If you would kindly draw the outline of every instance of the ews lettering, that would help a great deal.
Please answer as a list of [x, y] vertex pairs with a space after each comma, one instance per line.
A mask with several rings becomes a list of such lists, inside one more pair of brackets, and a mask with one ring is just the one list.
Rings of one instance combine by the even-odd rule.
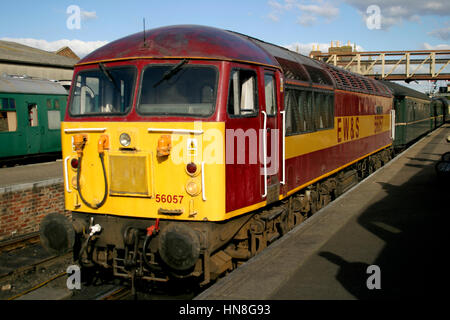
[[359, 117], [346, 117], [342, 118], [338, 118], [337, 121], [337, 139], [338, 143], [348, 141], [359, 138]]
[[383, 127], [383, 116], [381, 115], [377, 115], [379, 116], [375, 116], [374, 121], [374, 129], [375, 127], [374, 133], [378, 133], [382, 131]]

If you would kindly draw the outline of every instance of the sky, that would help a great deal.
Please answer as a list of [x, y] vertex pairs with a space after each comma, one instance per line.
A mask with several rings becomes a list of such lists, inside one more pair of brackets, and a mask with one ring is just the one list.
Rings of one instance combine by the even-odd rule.
[[[389, 50], [450, 49], [450, 0], [249, 0], [202, 0], [176, 1], [130, 0], [124, 1], [108, 0], [51, 0], [32, 1], [24, 0], [0, 1], [0, 40], [14, 41], [45, 50], [54, 51], [66, 45], [70, 47], [81, 57], [109, 42], [143, 30], [144, 17], [147, 29], [176, 24], [192, 24], [205, 25], [234, 31], [252, 36], [268, 42], [294, 49], [298, 48], [301, 53], [307, 55], [313, 46], [319, 44], [322, 51], [327, 51], [331, 41], [356, 44], [358, 50], [370, 51]], [[431, 86], [427, 81], [422, 88]], [[80, 16], [79, 23], [73, 18]]]

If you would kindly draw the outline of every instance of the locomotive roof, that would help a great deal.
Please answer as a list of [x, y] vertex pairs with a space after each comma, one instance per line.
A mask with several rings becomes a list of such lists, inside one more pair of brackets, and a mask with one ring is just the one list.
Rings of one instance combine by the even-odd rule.
[[162, 27], [133, 34], [110, 43], [98, 49], [81, 60], [79, 64], [91, 63], [99, 61], [132, 58], [195, 58], [244, 61], [275, 66], [278, 66], [277, 62], [266, 52], [255, 44], [230, 32], [223, 30], [211, 27], [192, 25], [179, 25]]
[[382, 81], [383, 84], [388, 87], [394, 96], [401, 96], [410, 97], [431, 101], [431, 100], [427, 95], [423, 93], [397, 83], [388, 81]]
[[57, 83], [47, 80], [40, 79], [22, 78], [13, 77], [2, 75], [0, 78], [0, 93], [19, 93], [42, 94], [67, 95], [67, 90], [61, 85]]
[[235, 32], [210, 27], [194, 25], [179, 25], [162, 27], [137, 33], [112, 42], [98, 49], [80, 61], [79, 65], [94, 63], [102, 61], [109, 61], [142, 58], [176, 58], [209, 59], [248, 62], [258, 64], [274, 66], [282, 69], [288, 80], [302, 81], [311, 84], [318, 84], [340, 89], [387, 96], [391, 96], [390, 92], [381, 84], [371, 79], [351, 73], [339, 68], [330, 67], [326, 64], [312, 59], [282, 47], [269, 43]]

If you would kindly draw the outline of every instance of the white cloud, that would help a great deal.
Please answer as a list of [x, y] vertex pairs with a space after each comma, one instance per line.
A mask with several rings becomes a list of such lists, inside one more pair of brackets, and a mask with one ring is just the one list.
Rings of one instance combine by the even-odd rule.
[[434, 30], [428, 33], [430, 35], [438, 38], [442, 40], [449, 40], [450, 38], [450, 26], [446, 27]]
[[297, 18], [297, 23], [303, 26], [310, 26], [314, 24], [317, 20], [316, 16], [312, 15], [304, 14]]
[[300, 11], [305, 12], [323, 17], [328, 18], [326, 19], [331, 19], [335, 17], [339, 14], [339, 9], [333, 6], [329, 3], [324, 3], [320, 5], [312, 5], [314, 4], [304, 5], [299, 3], [295, 5]]
[[339, 15], [339, 9], [330, 3], [323, 0], [283, 0], [281, 3], [274, 0], [269, 0], [268, 5], [272, 8], [272, 12], [267, 17], [273, 21], [277, 22], [279, 20], [279, 16], [287, 12], [291, 12], [297, 15], [297, 23], [304, 26], [310, 26], [319, 22], [319, 18], [323, 18], [327, 23]]
[[23, 44], [32, 47], [47, 51], [56, 51], [61, 48], [66, 46], [69, 47], [81, 58], [85, 56], [100, 47], [106, 45], [109, 41], [94, 41], [70, 40], [65, 39], [54, 41], [49, 41], [40, 39], [24, 38], [1, 38], [0, 40], [15, 42]]
[[267, 16], [268, 18], [274, 22], [278, 22], [279, 21], [279, 17], [274, 13], [269, 13]]
[[381, 28], [385, 30], [396, 24], [400, 24], [405, 20], [415, 22], [419, 22], [421, 17], [430, 15], [441, 16], [450, 16], [450, 7], [448, 4], [448, 0], [434, 0], [430, 1], [424, 0], [341, 0], [356, 8], [363, 18], [365, 22], [367, 18], [366, 13], [367, 8], [371, 5], [376, 5], [380, 8], [381, 14]]
[[82, 10], [81, 13], [81, 17], [82, 19], [87, 20], [96, 19], [97, 17], [96, 13], [95, 11], [89, 12], [91, 11], [86, 11]]
[[450, 49], [450, 45], [449, 44], [445, 44], [431, 45], [427, 43], [423, 43], [422, 45], [422, 49], [431, 50], [448, 50]]

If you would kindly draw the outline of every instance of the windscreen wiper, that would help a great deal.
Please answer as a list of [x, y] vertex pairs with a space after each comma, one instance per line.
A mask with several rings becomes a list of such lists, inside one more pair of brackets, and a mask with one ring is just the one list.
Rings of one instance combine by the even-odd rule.
[[162, 78], [152, 87], [155, 88], [164, 81], [167, 80], [168, 80], [178, 72], [188, 61], [187, 59], [183, 59], [183, 60], [169, 70], [164, 73]]
[[120, 93], [121, 92], [120, 89], [116, 83], [111, 73], [107, 70], [102, 62], [101, 63], [100, 61], [99, 66], [100, 69], [103, 73], [113, 85], [116, 90]]

